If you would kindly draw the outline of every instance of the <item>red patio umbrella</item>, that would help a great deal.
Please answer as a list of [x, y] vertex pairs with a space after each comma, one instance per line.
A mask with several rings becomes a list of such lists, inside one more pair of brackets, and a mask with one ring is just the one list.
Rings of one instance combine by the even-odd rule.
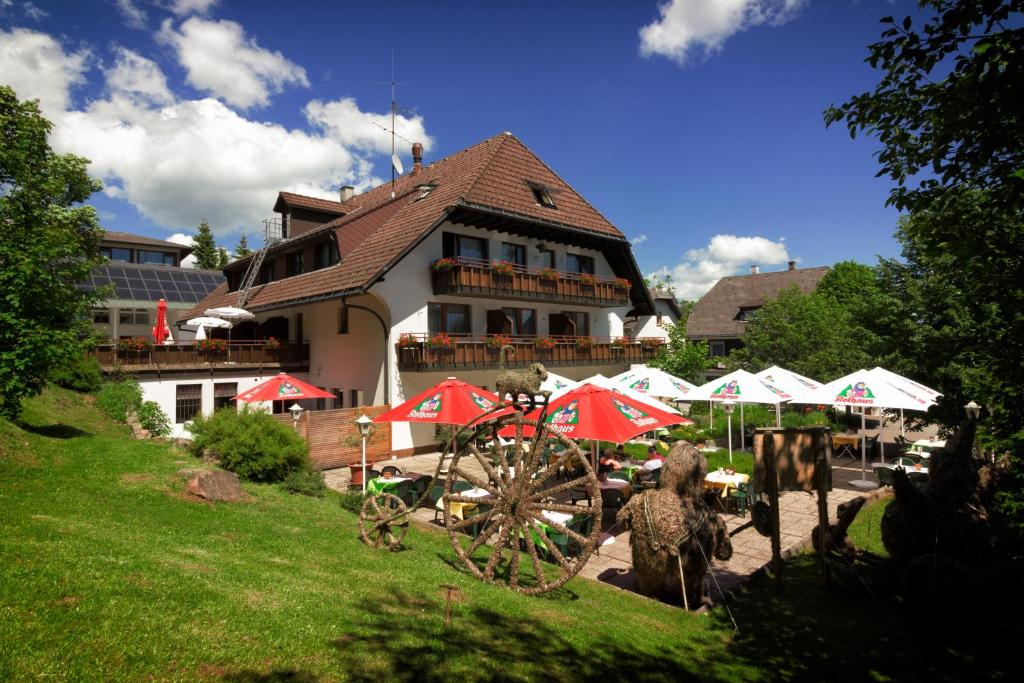
[[156, 344], [161, 345], [169, 336], [169, 327], [167, 323], [167, 305], [165, 299], [159, 299], [157, 306], [157, 313], [156, 322], [152, 332]]
[[430, 388], [375, 418], [374, 422], [418, 422], [457, 425], [465, 425], [471, 423], [483, 413], [497, 405], [499, 400], [496, 394], [453, 378], [449, 378]]
[[235, 399], [247, 402], [253, 402], [283, 400], [295, 400], [325, 398], [334, 398], [333, 394], [283, 373], [280, 373], [273, 378], [237, 395]]
[[[584, 382], [583, 384], [551, 401], [545, 421], [549, 430], [560, 434], [568, 438], [600, 440], [622, 443], [638, 435], [664, 426], [691, 422], [686, 418], [661, 410], [617, 392]], [[514, 426], [508, 426], [498, 432], [503, 436], [512, 436], [515, 432]], [[526, 416], [535, 419], [539, 411], [534, 411]], [[527, 427], [523, 431], [528, 435], [532, 435], [533, 430]]]

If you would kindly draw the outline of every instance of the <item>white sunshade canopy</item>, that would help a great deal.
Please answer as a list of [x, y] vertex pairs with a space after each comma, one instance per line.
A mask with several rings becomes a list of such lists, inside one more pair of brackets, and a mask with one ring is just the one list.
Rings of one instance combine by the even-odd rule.
[[578, 385], [578, 382], [548, 371], [547, 375], [547, 379], [542, 382], [540, 387], [542, 391], [550, 391], [554, 393], [573, 388]]
[[641, 394], [674, 400], [685, 400], [689, 398], [692, 391], [698, 387], [661, 370], [644, 365], [632, 369], [614, 376], [610, 379]]
[[926, 402], [934, 404], [942, 394], [926, 386], [895, 373], [880, 367], [875, 367], [870, 371], [884, 377], [892, 384], [907, 391], [913, 395], [926, 401]]
[[193, 327], [220, 328], [229, 328], [233, 327], [232, 323], [224, 319], [215, 317], [201, 316], [196, 318], [190, 319], [183, 323], [184, 326]]
[[840, 406], [851, 406], [926, 411], [932, 403], [914, 395], [905, 389], [897, 386], [884, 375], [873, 370], [861, 369], [826, 384], [815, 390], [808, 391], [793, 398], [794, 403], [814, 404]]
[[821, 383], [776, 365], [755, 374], [754, 376], [778, 390], [789, 399], [806, 392], [821, 387]]
[[255, 319], [255, 315], [247, 310], [235, 307], [218, 307], [205, 310], [205, 315], [234, 322]]
[[748, 371], [740, 369], [698, 387], [690, 392], [687, 396], [687, 400], [731, 401], [743, 403], [752, 403], [777, 404], [790, 400], [790, 396], [779, 389], [763, 381]]
[[[601, 374], [597, 374], [589, 378], [580, 381], [574, 389], [584, 384], [590, 384], [613, 391], [666, 412], [682, 416], [682, 413], [671, 406], [658, 400], [651, 396], [634, 391], [624, 384], [615, 381]], [[552, 396], [552, 399], [570, 390], [566, 389]]]

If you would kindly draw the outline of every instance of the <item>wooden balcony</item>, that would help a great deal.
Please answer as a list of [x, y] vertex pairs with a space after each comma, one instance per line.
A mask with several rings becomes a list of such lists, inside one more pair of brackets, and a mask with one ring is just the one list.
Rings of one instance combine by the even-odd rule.
[[194, 342], [187, 342], [156, 346], [140, 350], [128, 350], [120, 348], [115, 344], [99, 345], [89, 355], [95, 357], [103, 370], [107, 372], [118, 370], [133, 373], [223, 369], [228, 370], [252, 369], [256, 370], [269, 369], [304, 371], [309, 367], [309, 344], [282, 343], [276, 348], [271, 348], [263, 341], [232, 340], [223, 350], [202, 349]]
[[[593, 338], [556, 337], [550, 339], [553, 343], [552, 348], [541, 348], [534, 337], [512, 337], [510, 344], [516, 351], [506, 362], [507, 367], [524, 366], [534, 362], [541, 362], [547, 367], [642, 363], [658, 355], [662, 339], [658, 338], [644, 338], [627, 341], [600, 340]], [[452, 336], [454, 347], [433, 347], [431, 335], [410, 335], [396, 344], [399, 371], [425, 372], [461, 369], [485, 369], [498, 367], [499, 349], [486, 339], [458, 336]], [[589, 345], [583, 340], [592, 339]]]
[[630, 304], [628, 280], [599, 278], [583, 274], [532, 268], [500, 262], [457, 257], [438, 261], [431, 265], [433, 294], [440, 295], [488, 297], [522, 301], [543, 301], [596, 307], [625, 306]]

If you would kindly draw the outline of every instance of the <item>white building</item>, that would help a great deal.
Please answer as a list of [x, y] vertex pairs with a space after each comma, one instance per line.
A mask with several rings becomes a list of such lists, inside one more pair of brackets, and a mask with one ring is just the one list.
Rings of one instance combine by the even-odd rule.
[[[281, 215], [281, 239], [264, 252], [231, 264], [225, 272], [227, 282], [185, 314], [192, 315], [214, 306], [240, 306], [255, 313], [257, 320], [234, 327], [232, 338], [288, 340], [281, 348], [187, 370], [139, 373], [147, 397], [158, 401], [181, 429], [191, 413], [212, 410], [231, 391], [242, 391], [282, 369], [336, 394], [334, 405], [306, 406], [327, 408], [395, 404], [452, 375], [481, 386], [493, 386], [499, 346], [506, 342], [516, 349], [510, 364], [525, 365], [536, 360], [573, 379], [600, 372], [610, 376], [654, 356], [665, 336], [658, 317], [673, 315], [673, 305], [651, 299], [624, 235], [510, 133], [502, 133], [435, 163], [422, 165], [420, 146], [414, 146], [414, 168], [396, 180], [358, 195], [343, 187], [338, 202], [280, 192], [275, 208]], [[433, 426], [400, 424], [393, 425], [391, 451], [399, 456], [436, 447]], [[258, 268], [252, 287], [246, 287], [246, 270]]]

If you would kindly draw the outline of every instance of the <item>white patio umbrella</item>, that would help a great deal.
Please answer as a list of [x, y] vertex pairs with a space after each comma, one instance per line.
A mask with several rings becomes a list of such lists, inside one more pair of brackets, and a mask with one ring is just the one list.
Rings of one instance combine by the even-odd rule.
[[540, 387], [542, 391], [560, 392], [574, 387], [579, 384], [574, 380], [569, 379], [549, 371], [547, 373], [547, 379], [542, 382]]
[[[601, 374], [597, 374], [589, 378], [580, 381], [577, 386], [587, 383], [619, 393], [668, 413], [677, 414], [682, 417], [682, 413], [675, 408], [651, 396], [633, 390], [619, 382], [617, 382]], [[560, 392], [556, 396], [568, 391], [568, 389]]]
[[[798, 394], [821, 387], [819, 382], [778, 366], [773, 366], [755, 374], [757, 378], [773, 387], [784, 397], [789, 399]], [[777, 427], [781, 427], [781, 416], [780, 403], [776, 404]]]
[[182, 324], [187, 327], [197, 327], [195, 339], [198, 341], [207, 339], [205, 328], [222, 328], [230, 330], [233, 324], [223, 319], [205, 316], [200, 316], [186, 321]]
[[620, 383], [639, 393], [672, 400], [686, 400], [689, 394], [696, 386], [659, 369], [644, 365], [626, 371], [609, 379]]
[[[227, 307], [218, 307], [206, 309], [205, 315], [223, 319], [230, 322], [235, 323], [254, 319], [255, 315], [247, 310], [235, 307], [225, 306]], [[228, 339], [228, 358], [230, 361], [230, 346], [231, 334], [229, 326]]]
[[[859, 406], [865, 408], [928, 410], [918, 398], [895, 386], [883, 375], [874, 371], [861, 369], [826, 384], [815, 390], [810, 390], [794, 397], [791, 402], [800, 403], [841, 406]], [[866, 479], [866, 436], [865, 417], [862, 409], [861, 415], [862, 421], [861, 429], [862, 479], [851, 482], [854, 487], [866, 489], [876, 488], [877, 484]]]
[[[723, 402], [728, 401], [739, 402], [741, 414], [741, 426], [743, 425], [743, 403], [760, 403], [776, 405], [782, 402], [788, 401], [791, 397], [772, 385], [763, 381], [751, 373], [740, 369], [704, 384], [691, 391], [687, 398], [691, 400], [703, 400]], [[741, 427], [741, 448], [745, 448], [745, 436]]]
[[[934, 404], [942, 394], [926, 386], [895, 373], [880, 367], [876, 367], [871, 370], [884, 376], [893, 384], [924, 400], [929, 404]], [[905, 423], [903, 409], [900, 409], [900, 414], [901, 436], [905, 436]]]

